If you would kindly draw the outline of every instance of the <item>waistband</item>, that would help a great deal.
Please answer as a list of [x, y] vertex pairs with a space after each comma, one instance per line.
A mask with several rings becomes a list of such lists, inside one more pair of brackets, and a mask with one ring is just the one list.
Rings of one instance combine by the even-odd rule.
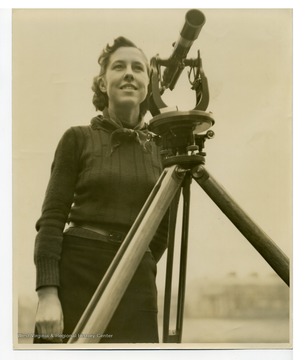
[[[103, 236], [101, 237], [107, 237], [107, 238], [110, 242], [121, 243], [122, 243], [125, 238], [127, 234], [127, 231], [123, 232], [124, 231], [115, 231], [111, 229], [111, 230], [105, 226], [105, 227], [86, 224], [76, 224], [72, 222], [69, 225], [69, 229], [73, 228], [75, 229], [80, 228], [98, 234]], [[100, 239], [103, 240], [103, 238]], [[98, 237], [97, 240], [99, 239]]]
[[[94, 226], [86, 224], [76, 224], [70, 221], [69, 228], [64, 232], [69, 234], [79, 236], [88, 237], [93, 240], [102, 241], [106, 243], [120, 246], [124, 240], [128, 232], [110, 230], [107, 226], [103, 227], [98, 226]], [[151, 252], [151, 250], [148, 246], [146, 252]]]

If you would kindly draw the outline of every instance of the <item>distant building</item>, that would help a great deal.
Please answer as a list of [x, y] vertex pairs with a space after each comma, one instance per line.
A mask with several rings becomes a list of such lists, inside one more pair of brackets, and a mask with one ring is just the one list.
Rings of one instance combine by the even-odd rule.
[[[263, 278], [254, 273], [245, 278], [240, 278], [234, 273], [229, 273], [227, 277], [222, 279], [205, 279], [201, 281], [197, 281], [188, 286], [185, 298], [185, 306], [184, 315], [187, 317], [210, 318], [277, 318], [289, 316], [289, 288], [276, 275]], [[171, 315], [175, 317], [176, 299], [173, 294], [172, 303]]]

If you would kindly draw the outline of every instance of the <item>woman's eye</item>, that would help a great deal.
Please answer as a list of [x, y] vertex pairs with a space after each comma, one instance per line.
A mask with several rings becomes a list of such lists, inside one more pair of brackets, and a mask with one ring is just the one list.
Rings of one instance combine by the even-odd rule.
[[144, 67], [141, 65], [135, 65], [134, 69], [137, 71], [144, 71]]
[[121, 64], [117, 64], [113, 66], [113, 69], [118, 70], [119, 70], [123, 69], [123, 65]]

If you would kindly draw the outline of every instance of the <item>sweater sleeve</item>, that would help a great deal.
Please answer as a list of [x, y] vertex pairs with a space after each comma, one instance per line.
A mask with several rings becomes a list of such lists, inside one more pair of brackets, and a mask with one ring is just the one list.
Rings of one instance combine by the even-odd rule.
[[42, 212], [40, 217], [36, 224], [37, 235], [35, 240], [34, 259], [36, 267], [36, 289], [43, 286], [60, 286], [59, 271], [59, 263], [62, 247], [63, 231], [73, 202], [74, 192], [78, 174], [79, 153], [80, 149], [77, 143], [75, 128], [70, 128], [63, 135], [57, 147], [51, 169], [51, 173], [42, 208]]

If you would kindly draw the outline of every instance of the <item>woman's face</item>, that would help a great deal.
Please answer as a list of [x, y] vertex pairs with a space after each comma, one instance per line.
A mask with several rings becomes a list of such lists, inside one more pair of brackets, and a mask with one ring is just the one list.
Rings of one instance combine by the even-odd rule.
[[110, 56], [109, 63], [107, 67], [106, 72], [103, 78], [103, 86], [107, 93], [109, 100], [109, 107], [116, 106], [122, 107], [123, 106], [131, 108], [134, 107], [138, 107], [141, 102], [146, 98], [149, 79], [147, 71], [146, 60], [143, 54], [139, 49], [132, 47], [120, 47]]

